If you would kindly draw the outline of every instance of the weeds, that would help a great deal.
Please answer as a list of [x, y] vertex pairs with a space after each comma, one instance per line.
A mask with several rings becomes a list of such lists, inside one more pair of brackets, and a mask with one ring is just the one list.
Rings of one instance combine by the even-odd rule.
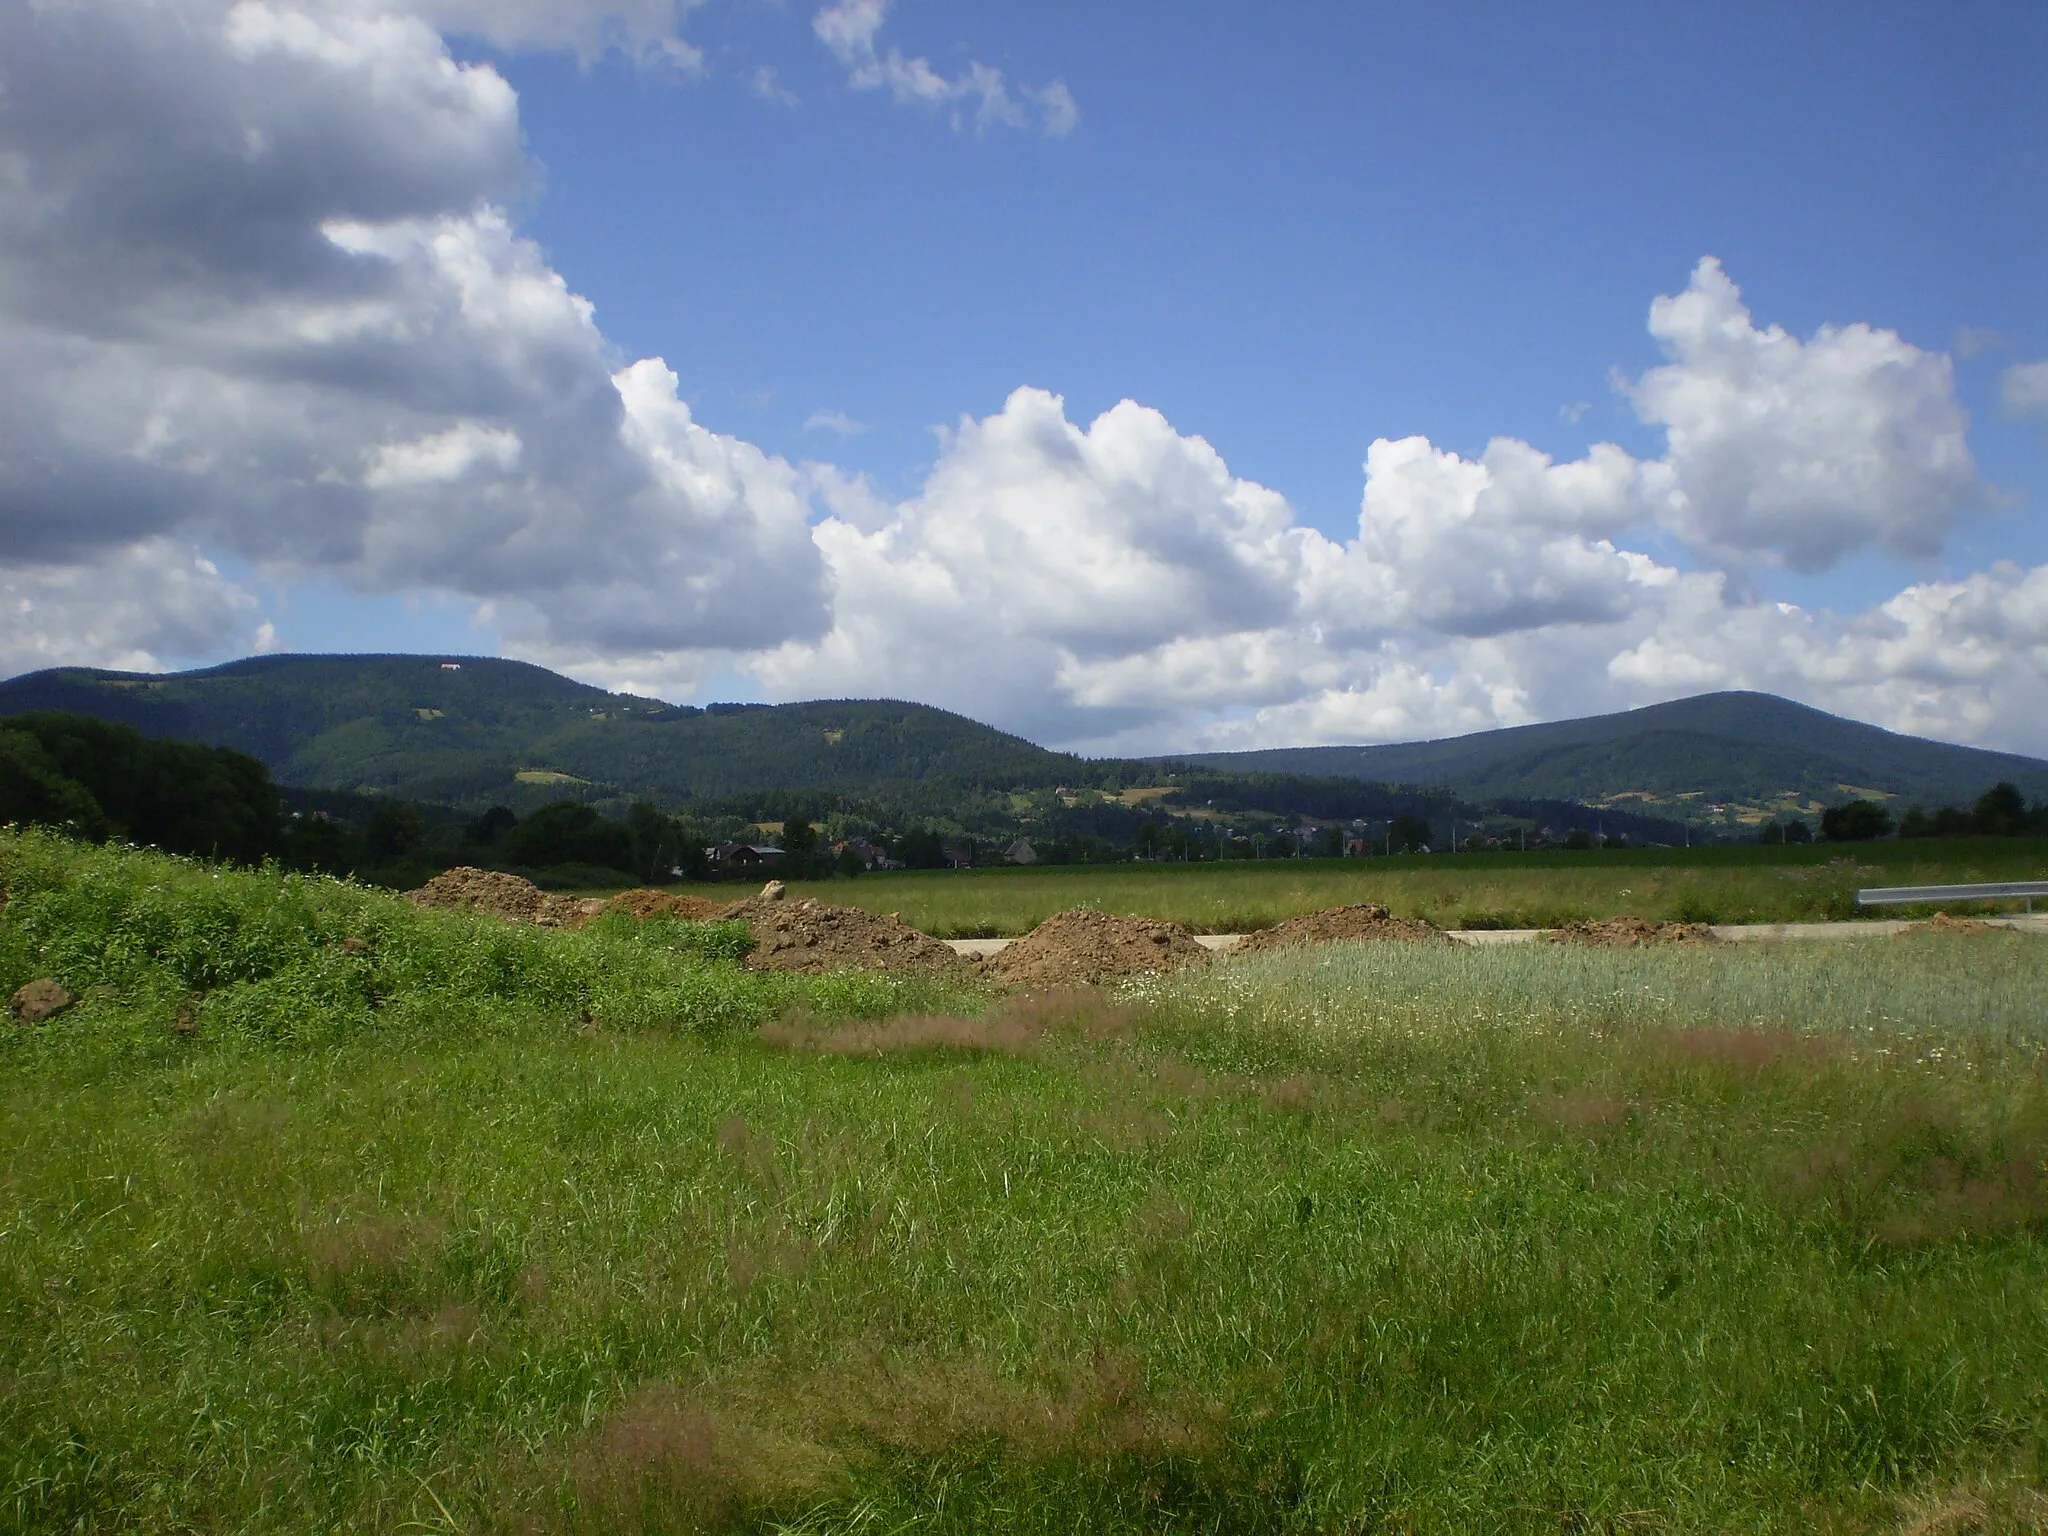
[[2016, 1533], [2040, 1528], [2048, 1432], [2048, 1084], [2041, 1058], [2048, 947], [1940, 932], [1858, 948], [1608, 951], [1375, 945], [1276, 955], [1106, 992], [1005, 1000], [886, 978], [752, 974], [665, 924], [534, 935], [413, 909], [350, 888], [23, 840], [0, 842], [0, 956], [16, 975], [56, 974], [81, 1000], [56, 1020], [0, 1039], [0, 1529], [472, 1531], [1767, 1531]]

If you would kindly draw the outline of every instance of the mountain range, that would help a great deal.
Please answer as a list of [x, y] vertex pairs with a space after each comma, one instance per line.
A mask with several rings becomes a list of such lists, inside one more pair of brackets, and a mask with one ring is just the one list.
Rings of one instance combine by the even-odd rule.
[[1971, 802], [1994, 782], [2012, 781], [2033, 799], [2048, 798], [2048, 761], [1895, 734], [1765, 693], [1730, 690], [1589, 718], [1491, 730], [1458, 737], [1409, 744], [1283, 748], [1193, 755], [1183, 759], [1230, 772], [1295, 773], [1429, 786], [1473, 801], [1543, 798], [1706, 816], [1709, 806], [1744, 811], [1810, 811], [1857, 795], [1937, 806]]
[[1053, 786], [1101, 769], [947, 711], [898, 701], [820, 701], [783, 705], [715, 704], [702, 708], [607, 692], [523, 662], [477, 657], [273, 655], [197, 671], [157, 675], [57, 668], [0, 682], [0, 716], [36, 709], [76, 712], [130, 724], [145, 734], [233, 747], [268, 764], [280, 783], [381, 792], [454, 805], [534, 801], [581, 787], [675, 802], [712, 801], [776, 790], [864, 793], [904, 784], [971, 786], [1000, 790]]
[[1348, 816], [1491, 806], [1518, 815], [1552, 816], [1565, 803], [1733, 832], [1766, 816], [1868, 795], [1932, 806], [1967, 803], [1999, 779], [2048, 799], [2048, 762], [1899, 735], [1760, 693], [1722, 692], [1615, 714], [1405, 745], [1284, 748], [1142, 760], [1092, 760], [1047, 749], [957, 714], [909, 702], [878, 700], [679, 706], [590, 687], [526, 663], [478, 657], [276, 655], [171, 675], [56, 668], [0, 682], [0, 715], [58, 709], [126, 723], [149, 735], [232, 747], [264, 761], [283, 784], [371, 792], [460, 807], [505, 803], [526, 809], [556, 797], [768, 808], [781, 796], [856, 800], [885, 814], [917, 815], [972, 805], [984, 820], [1092, 804], [1131, 810], [1137, 789], [1176, 786], [1168, 808], [1228, 807], [1233, 814]]

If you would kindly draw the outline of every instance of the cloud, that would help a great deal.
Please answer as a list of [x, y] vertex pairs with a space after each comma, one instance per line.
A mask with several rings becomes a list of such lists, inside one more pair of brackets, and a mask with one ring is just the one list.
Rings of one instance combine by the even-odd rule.
[[569, 49], [588, 59], [608, 53], [622, 54], [645, 66], [663, 66], [694, 75], [705, 71], [703, 53], [681, 36], [681, 22], [702, 0], [413, 0], [404, 8], [441, 33], [474, 36], [502, 49]]
[[869, 430], [871, 424], [860, 422], [835, 409], [824, 408], [812, 412], [802, 425], [805, 432], [820, 431], [832, 433], [844, 439], [861, 434]]
[[261, 650], [270, 644], [269, 626], [261, 620], [256, 599], [189, 546], [167, 539], [151, 539], [98, 551], [89, 559], [64, 563], [12, 563], [0, 568], [0, 667], [6, 675], [53, 666], [94, 666], [149, 672], [171, 663], [209, 659], [226, 649]]
[[2011, 338], [1996, 329], [1973, 325], [1960, 325], [1955, 328], [1951, 340], [1951, 349], [1957, 357], [1970, 358], [1988, 351], [2012, 345]]
[[2035, 416], [2048, 417], [2048, 359], [2039, 362], [2012, 365], [2001, 375], [2001, 388], [2004, 407], [2012, 416]]
[[[0, 665], [167, 665], [267, 644], [259, 601], [220, 569], [462, 596], [515, 653], [601, 681], [682, 696], [737, 668], [775, 697], [886, 693], [944, 704], [1054, 743], [1143, 750], [1440, 735], [1736, 685], [1770, 688], [1899, 728], [2048, 750], [2048, 572], [2009, 565], [1908, 588], [1847, 615], [1758, 599], [1748, 571], [1761, 563], [1815, 571], [1862, 548], [1925, 556], [1982, 499], [1947, 359], [1872, 326], [1825, 327], [1804, 340], [1756, 323], [1715, 261], [1649, 311], [1666, 360], [1623, 387], [1664, 448], [1647, 458], [1603, 442], [1562, 460], [1508, 437], [1465, 455], [1418, 436], [1367, 447], [1356, 527], [1336, 538], [1300, 522], [1280, 492], [1234, 474], [1219, 449], [1132, 400], [1077, 424], [1058, 395], [1030, 387], [946, 432], [925, 484], [904, 498], [827, 463], [796, 466], [698, 422], [663, 360], [625, 358], [508, 212], [533, 190], [513, 91], [491, 65], [454, 59], [443, 29], [469, 29], [502, 47], [658, 50], [688, 15], [683, 5], [401, 0], [73, 0], [0, 9], [9, 109], [0, 115]], [[842, 0], [813, 21], [854, 84], [982, 123], [1072, 126], [1064, 87], [1019, 88], [979, 64], [954, 77], [878, 44], [885, 0]], [[2048, 364], [2005, 373], [2010, 409], [2048, 411]], [[847, 435], [862, 424], [821, 409], [805, 428]]]
[[1036, 128], [1049, 137], [1064, 137], [1079, 121], [1079, 107], [1065, 83], [1057, 80], [1044, 87], [1021, 86], [1013, 94], [1002, 70], [972, 60], [960, 75], [943, 75], [924, 57], [906, 57], [897, 46], [879, 53], [876, 39], [890, 9], [890, 0], [836, 0], [815, 13], [812, 31], [848, 72], [848, 84], [857, 90], [887, 89], [896, 105], [916, 104], [932, 108], [972, 108], [950, 112], [953, 126], [982, 132], [991, 127]]
[[[2036, 575], [2003, 569], [1954, 592], [1925, 583], [1848, 617], [1760, 600], [1739, 570], [1747, 559], [1799, 559], [1940, 531], [1978, 495], [1945, 362], [1867, 326], [1824, 331], [1807, 343], [1755, 325], [1717, 264], [1706, 261], [1681, 295], [1654, 304], [1650, 323], [1672, 360], [1630, 387], [1645, 415], [1668, 430], [1665, 454], [1645, 460], [1604, 442], [1565, 462], [1506, 437], [1469, 459], [1416, 436], [1370, 446], [1356, 535], [1340, 541], [1299, 523], [1279, 493], [1234, 476], [1214, 448], [1129, 400], [1080, 427], [1051, 393], [1019, 389], [995, 415], [959, 424], [919, 494], [894, 504], [861, 479], [811, 471], [830, 514], [815, 530], [835, 591], [832, 629], [820, 639], [782, 644], [744, 662], [773, 697], [894, 691], [946, 704], [1049, 740], [1109, 751], [1434, 736], [1728, 687], [1767, 687], [1896, 726], [2017, 744], [2042, 712], [2004, 713], [2005, 702], [2041, 693], [2042, 660], [2030, 639]], [[1690, 540], [1703, 567], [1687, 571], [1629, 545], [1660, 526]]]
[[[170, 0], [147, 7], [82, 1], [0, 12], [10, 109], [0, 123], [0, 435], [0, 564], [91, 565], [111, 549], [193, 539], [287, 579], [321, 570], [373, 592], [432, 585], [490, 603], [522, 641], [607, 647], [753, 647], [824, 630], [828, 597], [802, 475], [753, 447], [698, 426], [658, 358], [621, 367], [591, 311], [501, 210], [529, 184], [513, 92], [488, 64], [458, 64], [422, 18], [372, 6], [289, 7], [260, 0]], [[577, 8], [531, 6], [504, 13], [510, 37], [578, 19]], [[772, 570], [778, 600], [761, 604], [755, 584]]]
[[1822, 328], [1805, 343], [1776, 326], [1758, 330], [1718, 261], [1702, 259], [1684, 293], [1654, 301], [1649, 329], [1672, 360], [1625, 387], [1643, 421], [1665, 429], [1669, 443], [1660, 517], [1679, 537], [1720, 559], [1779, 561], [1803, 573], [1826, 570], [1854, 551], [1871, 546], [1919, 560], [1938, 553], [1957, 517], [1984, 497], [1966, 440], [1967, 417], [1954, 397], [1953, 367], [1945, 356], [1916, 349], [1895, 333], [1860, 324]]
[[764, 64], [755, 67], [747, 76], [749, 89], [761, 99], [786, 107], [795, 107], [800, 104], [798, 96], [782, 83], [775, 66]]

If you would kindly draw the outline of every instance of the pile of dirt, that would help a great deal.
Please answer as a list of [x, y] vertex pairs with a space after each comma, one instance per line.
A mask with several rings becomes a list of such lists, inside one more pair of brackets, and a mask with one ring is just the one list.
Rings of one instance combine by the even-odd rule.
[[53, 978], [45, 977], [32, 980], [12, 993], [9, 1006], [13, 1016], [21, 1025], [35, 1025], [45, 1023], [70, 1007], [74, 1000], [72, 994]]
[[1112, 915], [1086, 908], [1074, 908], [1056, 915], [999, 952], [990, 963], [991, 973], [1006, 983], [1029, 986], [1091, 984], [1112, 978], [1162, 972], [1208, 963], [1209, 953], [1181, 926], [1152, 919]]
[[1545, 934], [1547, 941], [1599, 947], [1636, 948], [1675, 945], [1695, 945], [1719, 942], [1708, 924], [1692, 922], [1655, 921], [1632, 917], [1617, 917], [1571, 923]]
[[408, 893], [406, 899], [423, 906], [478, 912], [507, 921], [528, 923], [543, 927], [574, 927], [599, 913], [606, 904], [600, 899], [581, 899], [546, 893], [526, 879], [510, 874], [461, 866], [436, 876], [419, 889]]
[[2008, 931], [2004, 926], [1966, 917], [1955, 917], [1945, 913], [1938, 913], [1933, 917], [1923, 922], [1914, 923], [1896, 932], [1895, 937], [1924, 933], [1970, 934], [2003, 933]]
[[942, 942], [904, 924], [900, 919], [856, 908], [826, 905], [812, 900], [790, 901], [762, 895], [727, 907], [718, 915], [746, 922], [757, 943], [745, 962], [750, 968], [799, 971], [860, 970], [964, 971], [969, 964]]
[[678, 920], [695, 922], [712, 920], [718, 917], [726, 905], [701, 898], [665, 892], [655, 888], [637, 888], [617, 894], [604, 904], [604, 913], [623, 913], [639, 921], [655, 917], [670, 917]]
[[1249, 934], [1231, 953], [1250, 953], [1288, 947], [1359, 941], [1449, 942], [1441, 929], [1423, 919], [1394, 917], [1384, 905], [1363, 903], [1341, 906], [1288, 919], [1270, 928]]

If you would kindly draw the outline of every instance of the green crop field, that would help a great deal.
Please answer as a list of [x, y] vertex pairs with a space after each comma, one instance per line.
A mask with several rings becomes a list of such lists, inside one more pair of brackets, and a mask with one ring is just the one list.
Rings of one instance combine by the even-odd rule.
[[[1253, 931], [1294, 915], [1345, 903], [1369, 901], [1452, 928], [1529, 928], [1615, 915], [1732, 923], [1830, 920], [1860, 916], [1853, 895], [1862, 886], [2048, 879], [2048, 838], [1969, 838], [1781, 848], [1725, 847], [1378, 858], [1075, 866], [886, 873], [792, 887], [800, 895], [899, 914], [907, 923], [943, 938], [1019, 935], [1059, 910], [1078, 905], [1174, 920], [1202, 933]], [[732, 888], [700, 888], [714, 899]]]
[[[249, 873], [0, 833], [0, 986], [53, 975], [80, 1000], [49, 1023], [0, 1033], [0, 1529], [27, 1531], [1667, 1532], [2022, 1533], [2048, 1519], [2048, 943], [2004, 934], [1929, 934], [1850, 945], [1651, 951], [1374, 945], [1236, 961], [1103, 995], [1006, 1000], [967, 986], [745, 972], [737, 928], [609, 919], [577, 933], [506, 928], [332, 883]], [[1315, 869], [1228, 874], [1281, 903]]]

